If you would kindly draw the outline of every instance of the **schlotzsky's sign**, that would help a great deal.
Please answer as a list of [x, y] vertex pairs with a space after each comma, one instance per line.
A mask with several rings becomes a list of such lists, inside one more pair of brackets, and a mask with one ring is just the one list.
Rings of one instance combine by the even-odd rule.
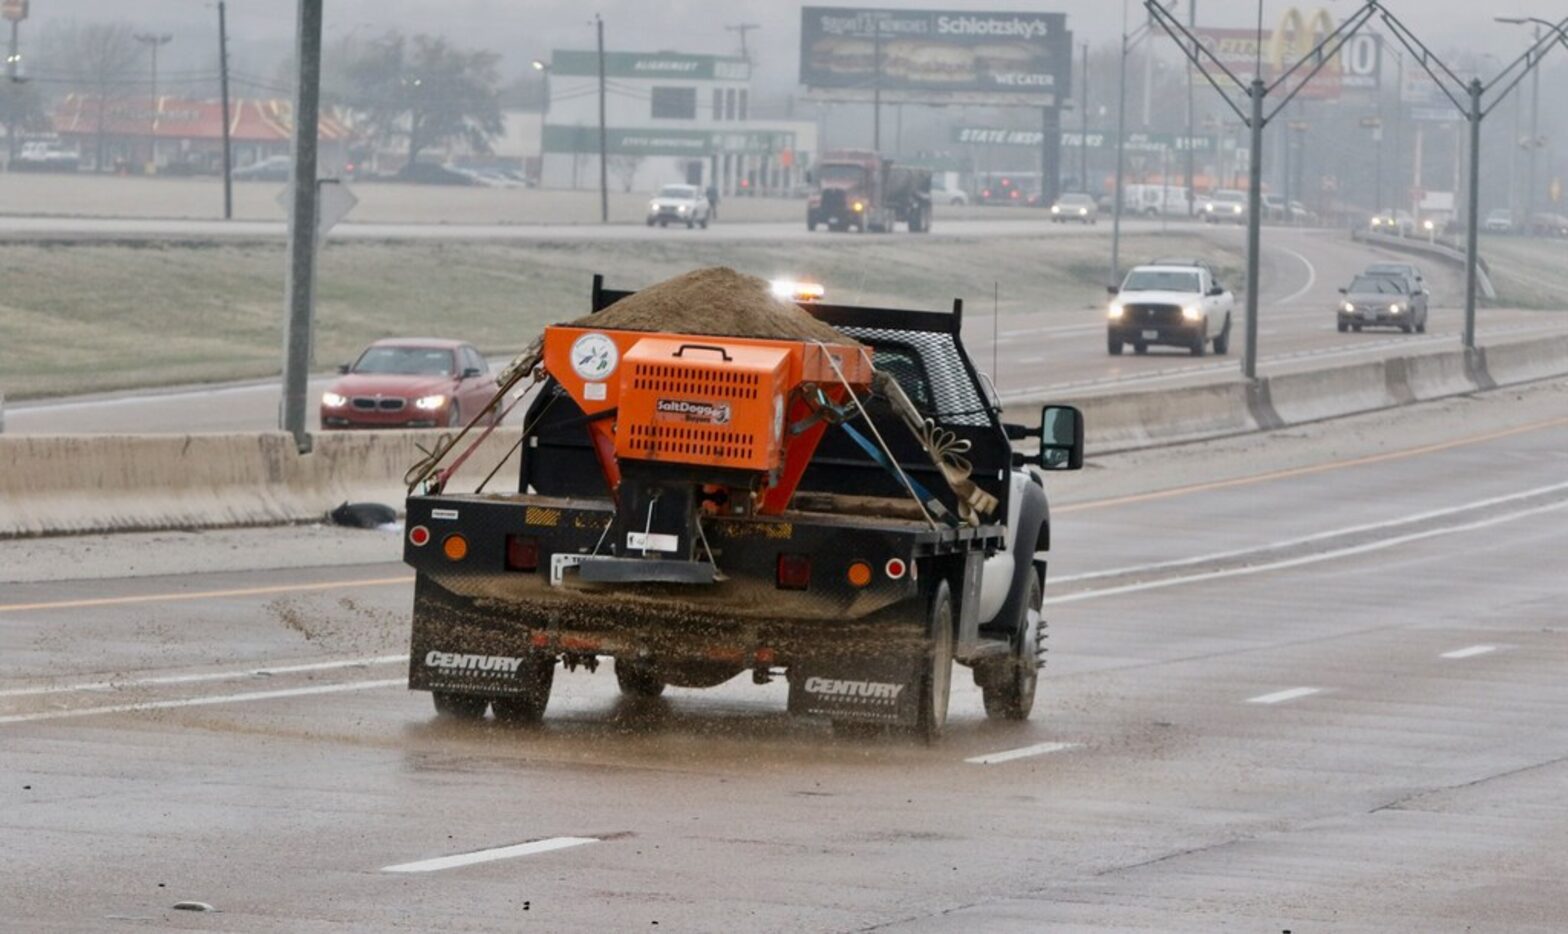
[[962, 102], [1051, 106], [1070, 93], [1072, 35], [1066, 28], [1065, 14], [1050, 13], [902, 10], [808, 6], [803, 8], [800, 80], [816, 99], [870, 101], [875, 93], [888, 102]]

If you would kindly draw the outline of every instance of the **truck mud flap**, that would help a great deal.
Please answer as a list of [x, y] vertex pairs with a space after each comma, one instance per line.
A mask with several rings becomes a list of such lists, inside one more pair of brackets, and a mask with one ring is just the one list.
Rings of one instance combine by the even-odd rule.
[[791, 715], [823, 717], [841, 721], [854, 721], [912, 727], [917, 724], [919, 684], [922, 666], [920, 656], [889, 653], [882, 657], [852, 661], [836, 660], [792, 666], [789, 672], [788, 710]]
[[498, 696], [526, 693], [534, 675], [533, 666], [540, 664], [538, 654], [528, 645], [526, 634], [475, 608], [472, 601], [454, 595], [422, 576], [417, 577], [409, 665], [409, 689]]

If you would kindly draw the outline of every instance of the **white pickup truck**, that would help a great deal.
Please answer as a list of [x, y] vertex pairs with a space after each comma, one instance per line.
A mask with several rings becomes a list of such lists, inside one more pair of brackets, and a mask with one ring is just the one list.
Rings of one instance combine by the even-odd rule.
[[1215, 354], [1228, 354], [1235, 295], [1219, 282], [1213, 269], [1203, 260], [1170, 259], [1132, 268], [1120, 286], [1110, 286], [1111, 300], [1108, 310], [1108, 353], [1120, 356], [1125, 344], [1131, 343], [1136, 354], [1144, 354], [1152, 344], [1185, 347], [1195, 356], [1203, 356], [1211, 343]]

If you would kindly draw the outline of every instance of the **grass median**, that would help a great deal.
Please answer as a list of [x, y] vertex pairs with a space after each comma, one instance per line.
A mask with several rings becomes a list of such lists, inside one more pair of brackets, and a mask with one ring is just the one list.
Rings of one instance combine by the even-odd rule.
[[[318, 275], [316, 362], [321, 370], [351, 358], [369, 341], [384, 336], [453, 336], [492, 350], [522, 347], [546, 324], [577, 317], [586, 310], [592, 273], [603, 272], [612, 288], [638, 288], [697, 266], [722, 264], [765, 277], [803, 275], [826, 283], [830, 301], [943, 310], [958, 296], [975, 312], [989, 312], [994, 292], [1001, 313], [1051, 315], [1104, 303], [1105, 236], [995, 238], [980, 240], [867, 235], [774, 243], [674, 236], [646, 241], [527, 243], [330, 243], [323, 248]], [[284, 264], [282, 243], [0, 244], [0, 335], [0, 389], [11, 399], [261, 377], [278, 373], [281, 360]], [[1234, 271], [1240, 258], [1191, 233], [1124, 236], [1122, 252], [1128, 263], [1154, 254], [1197, 254]]]

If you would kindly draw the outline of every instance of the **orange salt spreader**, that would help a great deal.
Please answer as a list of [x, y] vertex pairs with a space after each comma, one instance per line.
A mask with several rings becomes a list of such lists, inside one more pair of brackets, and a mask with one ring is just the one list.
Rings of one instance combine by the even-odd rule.
[[[858, 395], [869, 389], [874, 374], [868, 350], [858, 345], [550, 326], [544, 334], [543, 366], [588, 416], [587, 430], [617, 509], [607, 534], [608, 550], [619, 559], [656, 560], [672, 568], [668, 580], [687, 581], [700, 559], [701, 515], [775, 515], [785, 510], [827, 427], [840, 415], [852, 389]], [[620, 579], [650, 580], [646, 565]]]

